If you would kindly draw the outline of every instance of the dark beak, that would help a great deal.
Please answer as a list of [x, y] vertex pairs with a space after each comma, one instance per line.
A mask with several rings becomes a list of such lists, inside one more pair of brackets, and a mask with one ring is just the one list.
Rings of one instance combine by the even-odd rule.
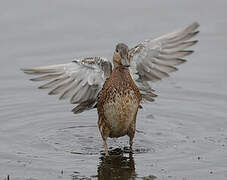
[[122, 61], [122, 65], [126, 67], [130, 67], [130, 63], [128, 57], [127, 56], [123, 56]]

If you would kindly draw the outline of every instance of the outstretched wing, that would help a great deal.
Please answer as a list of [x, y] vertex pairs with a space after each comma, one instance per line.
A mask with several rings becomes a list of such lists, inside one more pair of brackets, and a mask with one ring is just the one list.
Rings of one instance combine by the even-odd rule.
[[51, 95], [60, 94], [59, 100], [63, 99], [70, 98], [70, 102], [73, 104], [78, 104], [72, 111], [75, 113], [79, 113], [92, 108], [95, 106], [97, 99], [98, 92], [100, 91], [105, 81], [110, 75], [112, 71], [112, 63], [105, 58], [99, 57], [90, 57], [92, 58], [76, 59], [72, 63], [53, 65], [37, 67], [32, 68], [28, 69], [22, 69], [26, 74], [39, 75], [39, 77], [33, 78], [29, 80], [36, 81], [49, 81], [43, 85], [38, 88], [43, 89], [51, 88], [52, 90], [48, 93]]
[[131, 59], [130, 68], [130, 72], [132, 77], [139, 88], [142, 95], [143, 99], [150, 101], [155, 100], [152, 98], [156, 96], [150, 86], [149, 81], [154, 82], [158, 81], [166, 77], [168, 77], [171, 72], [177, 71], [177, 68], [175, 66], [186, 62], [186, 60], [182, 58], [193, 53], [193, 51], [189, 50], [184, 50], [187, 48], [197, 43], [197, 40], [189, 40], [199, 33], [196, 29], [200, 26], [196, 22], [184, 28], [157, 38], [153, 40], [147, 40], [139, 44], [130, 50]]

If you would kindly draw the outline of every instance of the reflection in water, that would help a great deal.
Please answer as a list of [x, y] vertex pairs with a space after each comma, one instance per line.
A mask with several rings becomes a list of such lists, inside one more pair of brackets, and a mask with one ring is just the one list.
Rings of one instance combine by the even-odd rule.
[[[71, 176], [72, 180], [76, 180], [80, 179], [87, 180], [95, 179], [102, 180], [113, 180], [111, 179], [118, 180], [134, 180], [138, 179], [145, 180], [153, 180], [157, 179], [157, 177], [153, 175], [145, 176], [138, 176], [135, 170], [135, 164], [134, 160], [133, 153], [130, 153], [128, 148], [124, 148], [123, 150], [119, 148], [117, 148], [110, 151], [109, 152], [110, 156], [105, 156], [105, 153], [102, 153], [101, 157], [99, 158], [100, 160], [97, 170], [97, 175], [91, 176], [89, 177], [81, 175], [81, 174], [75, 170]], [[128, 154], [127, 156], [124, 154]]]
[[121, 155], [110, 155], [109, 157], [103, 156], [100, 157], [100, 163], [98, 167], [98, 180], [120, 179], [124, 180], [125, 179], [136, 179], [136, 176], [134, 159], [131, 153], [130, 152], [129, 157], [123, 156], [123, 153], [119, 154]]

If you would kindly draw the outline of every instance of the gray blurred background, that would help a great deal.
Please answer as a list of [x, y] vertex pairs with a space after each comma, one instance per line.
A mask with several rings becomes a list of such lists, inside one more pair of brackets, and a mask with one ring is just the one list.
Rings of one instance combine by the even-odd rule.
[[[156, 179], [216, 179], [223, 180], [227, 179], [227, 85], [226, 80], [227, 54], [226, 50], [227, 44], [227, 0], [214, 0], [199, 1], [195, 0], [147, 1], [117, 1], [39, 0], [10, 0], [6, 1], [0, 0], [0, 124], [0, 178], [4, 179], [8, 175], [13, 179], [77, 179], [81, 178], [102, 179], [118, 177], [122, 179], [140, 179], [145, 178]], [[70, 111], [73, 106], [66, 102], [58, 101], [56, 96], [48, 96], [46, 91], [37, 90], [38, 84], [27, 81], [29, 77], [21, 73], [20, 68], [51, 64], [66, 63], [72, 61], [74, 57], [99, 56], [105, 56], [111, 59], [115, 44], [122, 41], [132, 47], [147, 38], [153, 38], [185, 26], [195, 21], [200, 23], [200, 34], [196, 37], [200, 42], [192, 49], [196, 52], [188, 58], [187, 63], [179, 67], [180, 70], [169, 78], [158, 83], [153, 86], [159, 96], [154, 103], [146, 104], [139, 114], [137, 120], [137, 132], [135, 140], [135, 152], [130, 159], [126, 153], [120, 158], [108, 161], [102, 156], [103, 144], [96, 125], [97, 119], [97, 111], [86, 112], [79, 115], [73, 115]], [[128, 138], [122, 138], [108, 141], [112, 148], [128, 146]]]

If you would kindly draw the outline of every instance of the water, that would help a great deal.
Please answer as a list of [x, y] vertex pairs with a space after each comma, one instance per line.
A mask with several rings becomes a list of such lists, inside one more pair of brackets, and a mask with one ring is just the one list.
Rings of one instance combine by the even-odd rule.
[[[195, 0], [185, 1], [115, 1], [111, 2], [101, 1], [90, 2], [69, 0], [65, 1], [58, 0], [54, 1], [46, 0], [34, 1], [30, 0], [10, 1], [0, 1], [0, 47], [1, 51], [0, 56], [1, 69], [0, 78], [0, 179], [5, 179], [9, 175], [11, 179], [128, 179], [194, 179], [227, 179], [227, 100], [226, 67], [227, 27], [226, 0], [199, 2]], [[109, 139], [108, 143], [112, 151], [112, 156], [108, 158], [103, 157], [103, 144], [96, 125], [97, 121], [97, 114], [95, 110], [77, 115], [73, 115], [70, 111], [73, 106], [64, 101], [58, 101], [55, 96], [48, 96], [47, 92], [36, 89], [39, 84], [28, 81], [29, 77], [21, 72], [20, 68], [51, 64], [66, 63], [72, 61], [72, 57], [77, 57], [101, 55], [111, 58], [116, 42], [125, 42], [131, 47], [141, 40], [151, 37], [155, 37], [189, 24], [195, 20], [201, 23], [199, 38], [200, 42], [193, 48], [197, 52], [188, 58], [189, 62], [179, 67], [180, 70], [169, 78], [153, 86], [159, 96], [154, 103], [144, 104], [137, 117], [137, 130], [134, 147], [134, 155], [129, 155], [126, 148], [122, 153], [121, 149], [128, 146], [128, 138]]]

